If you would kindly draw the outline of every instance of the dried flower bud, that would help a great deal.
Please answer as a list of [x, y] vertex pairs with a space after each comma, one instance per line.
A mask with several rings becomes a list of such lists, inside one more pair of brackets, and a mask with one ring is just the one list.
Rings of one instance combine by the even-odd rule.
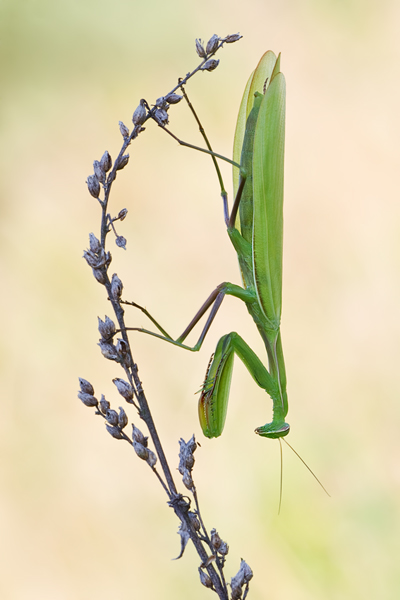
[[218, 48], [219, 38], [215, 33], [209, 40], [207, 43], [206, 50], [206, 55], [214, 53], [217, 49]]
[[238, 585], [234, 578], [231, 578], [231, 600], [240, 600], [242, 597], [242, 586]]
[[139, 104], [138, 106], [135, 110], [133, 114], [132, 121], [133, 122], [135, 126], [139, 126], [143, 124], [146, 119], [147, 112], [146, 109], [144, 105], [146, 100], [142, 99], [141, 99]]
[[114, 336], [116, 330], [114, 322], [107, 316], [106, 316], [104, 321], [102, 321], [99, 317], [98, 320], [98, 329], [101, 336], [104, 340], [108, 340]]
[[[131, 402], [133, 398], [133, 389], [131, 385], [127, 382], [124, 380], [120, 378], [116, 378], [112, 380], [114, 381], [113, 382], [116, 386], [119, 393], [127, 402]], [[139, 441], [141, 440], [136, 440]]]
[[227, 36], [224, 40], [224, 42], [229, 43], [233, 43], [237, 41], [243, 37], [238, 33], [236, 34], [232, 34]]
[[204, 58], [206, 57], [206, 53], [201, 39], [196, 39], [195, 44], [196, 42], [196, 51], [198, 55], [200, 58]]
[[153, 451], [149, 450], [147, 450], [148, 454], [147, 462], [151, 468], [153, 468], [157, 462], [157, 457]]
[[239, 570], [235, 576], [231, 580], [232, 600], [239, 600], [242, 596], [242, 589], [243, 585], [248, 584], [253, 576], [252, 570], [246, 562], [242, 559]]
[[218, 553], [223, 556], [225, 556], [227, 555], [229, 551], [229, 547], [227, 543], [222, 541], [220, 546], [218, 550]]
[[201, 71], [202, 70], [212, 71], [216, 69], [219, 63], [219, 60], [215, 59], [210, 59], [201, 67]]
[[90, 251], [96, 254], [99, 254], [102, 250], [101, 244], [98, 238], [92, 233], [90, 233], [89, 236], [89, 243]]
[[105, 415], [110, 407], [110, 405], [109, 400], [108, 402], [103, 394], [101, 397], [101, 399], [99, 404], [100, 410], [104, 415]]
[[93, 274], [95, 278], [100, 284], [105, 285], [106, 281], [107, 281], [106, 276], [103, 270], [97, 269], [92, 269]]
[[193, 453], [197, 447], [194, 436], [186, 443], [182, 438], [179, 441], [180, 448], [179, 455], [179, 465], [178, 469], [182, 476], [185, 472], [187, 470], [191, 471], [194, 465], [194, 460]]
[[137, 455], [143, 460], [147, 460], [149, 456], [149, 453], [147, 449], [141, 444], [135, 440], [133, 440], [133, 447]]
[[168, 124], [169, 118], [168, 120], [168, 115], [165, 109], [159, 108], [157, 108], [154, 114], [154, 117], [157, 122], [162, 126], [164, 126]]
[[123, 289], [123, 285], [117, 274], [113, 274], [111, 282], [111, 295], [112, 295], [114, 299], [118, 301], [122, 294]]
[[117, 218], [118, 219], [122, 221], [124, 220], [128, 212], [129, 211], [125, 208], [119, 211]]
[[195, 512], [189, 511], [188, 514], [189, 517], [192, 525], [195, 531], [199, 531], [200, 529], [200, 522]]
[[245, 583], [247, 583], [252, 579], [253, 575], [252, 569], [242, 558], [240, 566], [240, 570], [243, 572], [244, 582]]
[[117, 237], [115, 241], [116, 245], [121, 248], [126, 249], [126, 245], [127, 241], [124, 236], [117, 236]]
[[121, 134], [124, 138], [129, 136], [129, 130], [126, 126], [122, 121], [119, 121], [119, 126], [120, 132]]
[[190, 451], [192, 454], [196, 450], [198, 445], [196, 441], [195, 442], [195, 438], [194, 433], [187, 443], [187, 447]]
[[145, 447], [147, 447], [148, 442], [147, 441], [147, 437], [145, 437], [139, 429], [133, 424], [132, 425], [132, 439]]
[[129, 160], [129, 154], [125, 154], [127, 155], [124, 155], [118, 160], [117, 165], [117, 170], [121, 170], [128, 164]]
[[104, 266], [104, 256], [95, 253], [90, 250], [85, 250], [83, 256], [87, 262], [90, 267], [95, 268], [100, 268]]
[[104, 184], [105, 182], [105, 172], [100, 162], [96, 160], [95, 160], [93, 164], [94, 172], [96, 176], [99, 181], [100, 182]]
[[217, 550], [219, 549], [222, 543], [222, 541], [220, 537], [215, 528], [211, 530], [211, 543], [213, 547]]
[[91, 394], [82, 391], [78, 393], [78, 398], [83, 402], [85, 406], [89, 407], [93, 407], [98, 405], [98, 400]]
[[130, 363], [129, 354], [128, 350], [129, 350], [127, 343], [123, 340], [118, 338], [116, 346], [117, 353], [121, 361], [126, 363], [128, 364]]
[[160, 108], [165, 108], [166, 106], [166, 99], [163, 97], [161, 97], [157, 99], [155, 105], [156, 106]]
[[97, 175], [89, 175], [86, 181], [90, 194], [95, 198], [98, 198], [100, 193], [100, 186], [99, 181], [96, 176]]
[[118, 415], [118, 424], [121, 429], [123, 429], [128, 423], [128, 418], [126, 414], [126, 413], [122, 407], [119, 407], [120, 411]]
[[200, 579], [201, 583], [206, 587], [208, 588], [212, 588], [213, 586], [211, 579], [207, 573], [200, 569], [199, 568]]
[[118, 356], [115, 345], [101, 340], [99, 344], [102, 353], [104, 357], [110, 360], [117, 360]]
[[182, 481], [185, 487], [190, 491], [192, 491], [194, 488], [194, 483], [190, 473], [188, 470], [185, 470], [182, 479]]
[[115, 410], [111, 409], [108, 409], [106, 413], [106, 418], [107, 422], [111, 425], [116, 426], [118, 425], [118, 414]]
[[110, 435], [116, 439], [123, 439], [124, 436], [123, 435], [118, 427], [107, 424], [106, 423], [106, 428]]
[[94, 389], [91, 383], [86, 380], [82, 378], [79, 378], [79, 380], [81, 391], [87, 394], [94, 396]]
[[100, 160], [100, 165], [104, 172], [108, 172], [111, 168], [112, 164], [112, 160], [110, 154], [109, 155], [108, 151], [105, 151], [101, 159]]
[[170, 104], [176, 104], [180, 102], [183, 96], [173, 93], [169, 93], [165, 98], [166, 102]]

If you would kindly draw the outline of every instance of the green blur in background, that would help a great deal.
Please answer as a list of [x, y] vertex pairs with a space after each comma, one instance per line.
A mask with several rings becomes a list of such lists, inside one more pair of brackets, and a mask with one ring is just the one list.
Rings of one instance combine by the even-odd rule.
[[[196, 452], [195, 478], [206, 523], [217, 530], [230, 547], [225, 575], [234, 576], [243, 557], [255, 571], [249, 597], [255, 600], [398, 599], [400, 592], [400, 413], [399, 392], [400, 216], [398, 176], [400, 127], [399, 36], [400, 4], [394, 0], [283, 0], [138, 2], [126, 0], [0, 0], [1, 119], [0, 124], [1, 279], [0, 562], [0, 597], [5, 600], [102, 600], [132, 598], [199, 599], [212, 596], [198, 581], [198, 558], [190, 545], [181, 561], [171, 561], [180, 551], [177, 522], [156, 479], [126, 444], [118, 443], [105, 432], [103, 422], [77, 400], [78, 376], [84, 377], [117, 408], [121, 402], [111, 379], [122, 375], [115, 364], [102, 359], [98, 347], [97, 316], [112, 315], [104, 291], [81, 258], [90, 232], [99, 233], [100, 207], [88, 193], [85, 180], [106, 148], [114, 159], [122, 143], [117, 121], [131, 125], [131, 115], [142, 96], [152, 103], [198, 63], [194, 39], [240, 32], [244, 39], [219, 51], [220, 64], [216, 72], [199, 74], [187, 87], [216, 152], [230, 156], [239, 102], [249, 74], [267, 49], [282, 53], [282, 68], [287, 80], [284, 271], [282, 332], [288, 377], [290, 441], [333, 495], [329, 500], [295, 456], [284, 447], [284, 492], [281, 516], [277, 516], [279, 489], [279, 445], [254, 435], [254, 428], [271, 417], [271, 402], [236, 360], [226, 428], [221, 438], [206, 441], [197, 421], [197, 395], [210, 355], [221, 335], [235, 329], [261, 355], [257, 333], [244, 307], [234, 299], [227, 298], [198, 356], [136, 333], [132, 338], [135, 359], [172, 467], [178, 466], [178, 438], [195, 435], [202, 445]], [[112, 266], [124, 282], [126, 298], [145, 305], [172, 334], [179, 335], [213, 288], [222, 281], [241, 282], [235, 255], [226, 234], [217, 179], [209, 158], [181, 147], [150, 122], [130, 149], [130, 165], [118, 175], [109, 206], [114, 215], [125, 206], [130, 212], [117, 231], [128, 239], [127, 253], [111, 245]], [[202, 140], [184, 104], [170, 109], [171, 129], [182, 138], [198, 145]], [[149, 326], [143, 314], [131, 312], [126, 319], [131, 326]], [[223, 165], [225, 181], [231, 191], [231, 170]]]

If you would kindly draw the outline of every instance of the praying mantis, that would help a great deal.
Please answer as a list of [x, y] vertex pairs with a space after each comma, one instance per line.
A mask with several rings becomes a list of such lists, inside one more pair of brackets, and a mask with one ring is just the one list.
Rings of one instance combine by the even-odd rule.
[[[233, 296], [244, 302], [264, 343], [268, 360], [268, 369], [240, 335], [234, 332], [222, 336], [210, 360], [201, 390], [198, 408], [200, 424], [206, 438], [220, 437], [225, 424], [235, 353], [240, 358], [258, 386], [265, 390], [272, 400], [272, 421], [256, 428], [255, 433], [262, 437], [281, 440], [290, 432], [290, 426], [285, 419], [288, 412], [287, 384], [280, 329], [282, 302], [283, 204], [285, 117], [286, 83], [280, 69], [280, 57], [269, 51], [264, 54], [247, 82], [239, 110], [234, 140], [233, 160], [214, 153], [201, 126], [200, 130], [207, 144], [208, 150], [183, 142], [168, 131], [180, 144], [211, 154], [220, 183], [227, 233], [237, 254], [243, 287], [227, 282], [222, 283], [211, 293], [182, 334], [174, 340], [145, 308], [135, 303], [128, 303], [143, 311], [161, 333], [141, 328], [132, 329], [151, 335], [190, 351], [199, 351], [225, 296]], [[227, 198], [216, 158], [224, 160], [233, 165], [234, 204], [229, 215]], [[183, 342], [195, 326], [211, 307], [211, 309], [197, 343], [192, 347]], [[303, 463], [328, 495], [326, 489], [293, 447], [284, 440]], [[280, 502], [282, 494], [282, 469], [281, 470]]]
[[[209, 438], [221, 436], [225, 422], [235, 353], [241, 359], [257, 384], [269, 394], [273, 403], [273, 418], [271, 422], [256, 428], [255, 432], [262, 437], [281, 438], [289, 434], [290, 426], [285, 420], [288, 410], [285, 367], [280, 332], [282, 293], [283, 208], [284, 139], [285, 133], [285, 77], [280, 71], [280, 57], [268, 50], [263, 56], [248, 81], [241, 102], [234, 140], [233, 162], [213, 153], [206, 139], [209, 150], [202, 150], [211, 154], [216, 166], [215, 155], [235, 165], [233, 173], [235, 200], [229, 215], [226, 193], [221, 182], [227, 232], [236, 251], [244, 287], [226, 282], [219, 285], [210, 295], [180, 337], [174, 340], [142, 306], [132, 303], [145, 313], [159, 330], [160, 334], [141, 328], [134, 329], [154, 336], [191, 351], [199, 350], [225, 296], [230, 295], [243, 301], [254, 321], [264, 343], [268, 358], [269, 370], [242, 338], [235, 332], [224, 335], [219, 341], [208, 366], [199, 401], [199, 418], [204, 435]], [[211, 306], [211, 311], [196, 345], [191, 347], [184, 344], [184, 340]]]

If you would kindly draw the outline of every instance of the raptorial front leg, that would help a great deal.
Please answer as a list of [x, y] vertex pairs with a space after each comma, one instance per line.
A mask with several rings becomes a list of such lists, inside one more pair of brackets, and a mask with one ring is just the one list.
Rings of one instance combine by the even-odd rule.
[[[279, 384], [271, 375], [258, 357], [243, 339], [235, 332], [231, 332], [220, 339], [208, 366], [199, 401], [199, 418], [204, 435], [209, 438], [218, 437], [223, 432], [227, 410], [233, 366], [233, 360], [235, 354], [240, 358], [257, 384], [267, 392], [273, 401], [273, 421], [262, 428], [258, 428], [256, 432], [266, 437], [281, 437], [288, 434], [290, 427], [284, 420], [283, 412], [278, 410], [280, 398]], [[262, 434], [258, 429], [263, 429]]]

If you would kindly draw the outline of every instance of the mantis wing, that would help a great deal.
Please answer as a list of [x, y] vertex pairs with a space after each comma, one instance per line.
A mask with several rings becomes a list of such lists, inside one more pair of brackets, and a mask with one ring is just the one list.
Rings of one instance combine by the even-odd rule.
[[[262, 93], [264, 85], [267, 79], [269, 83], [274, 73], [279, 72], [280, 60], [280, 54], [277, 59], [276, 56], [272, 51], [267, 51], [261, 58], [256, 68], [250, 76], [244, 91], [239, 111], [235, 132], [233, 154], [233, 160], [240, 164], [243, 143], [247, 119], [250, 113], [254, 103], [254, 93], [257, 91]], [[234, 167], [233, 174], [234, 197], [236, 197], [239, 181], [239, 170]]]
[[278, 72], [271, 80], [262, 101], [258, 116], [254, 139], [253, 154], [253, 196], [254, 206], [253, 229], [253, 269], [256, 289], [259, 302], [266, 317], [277, 329], [280, 323], [282, 299], [282, 263], [283, 241], [283, 183], [284, 161], [285, 111], [285, 100], [286, 88], [283, 74]]

